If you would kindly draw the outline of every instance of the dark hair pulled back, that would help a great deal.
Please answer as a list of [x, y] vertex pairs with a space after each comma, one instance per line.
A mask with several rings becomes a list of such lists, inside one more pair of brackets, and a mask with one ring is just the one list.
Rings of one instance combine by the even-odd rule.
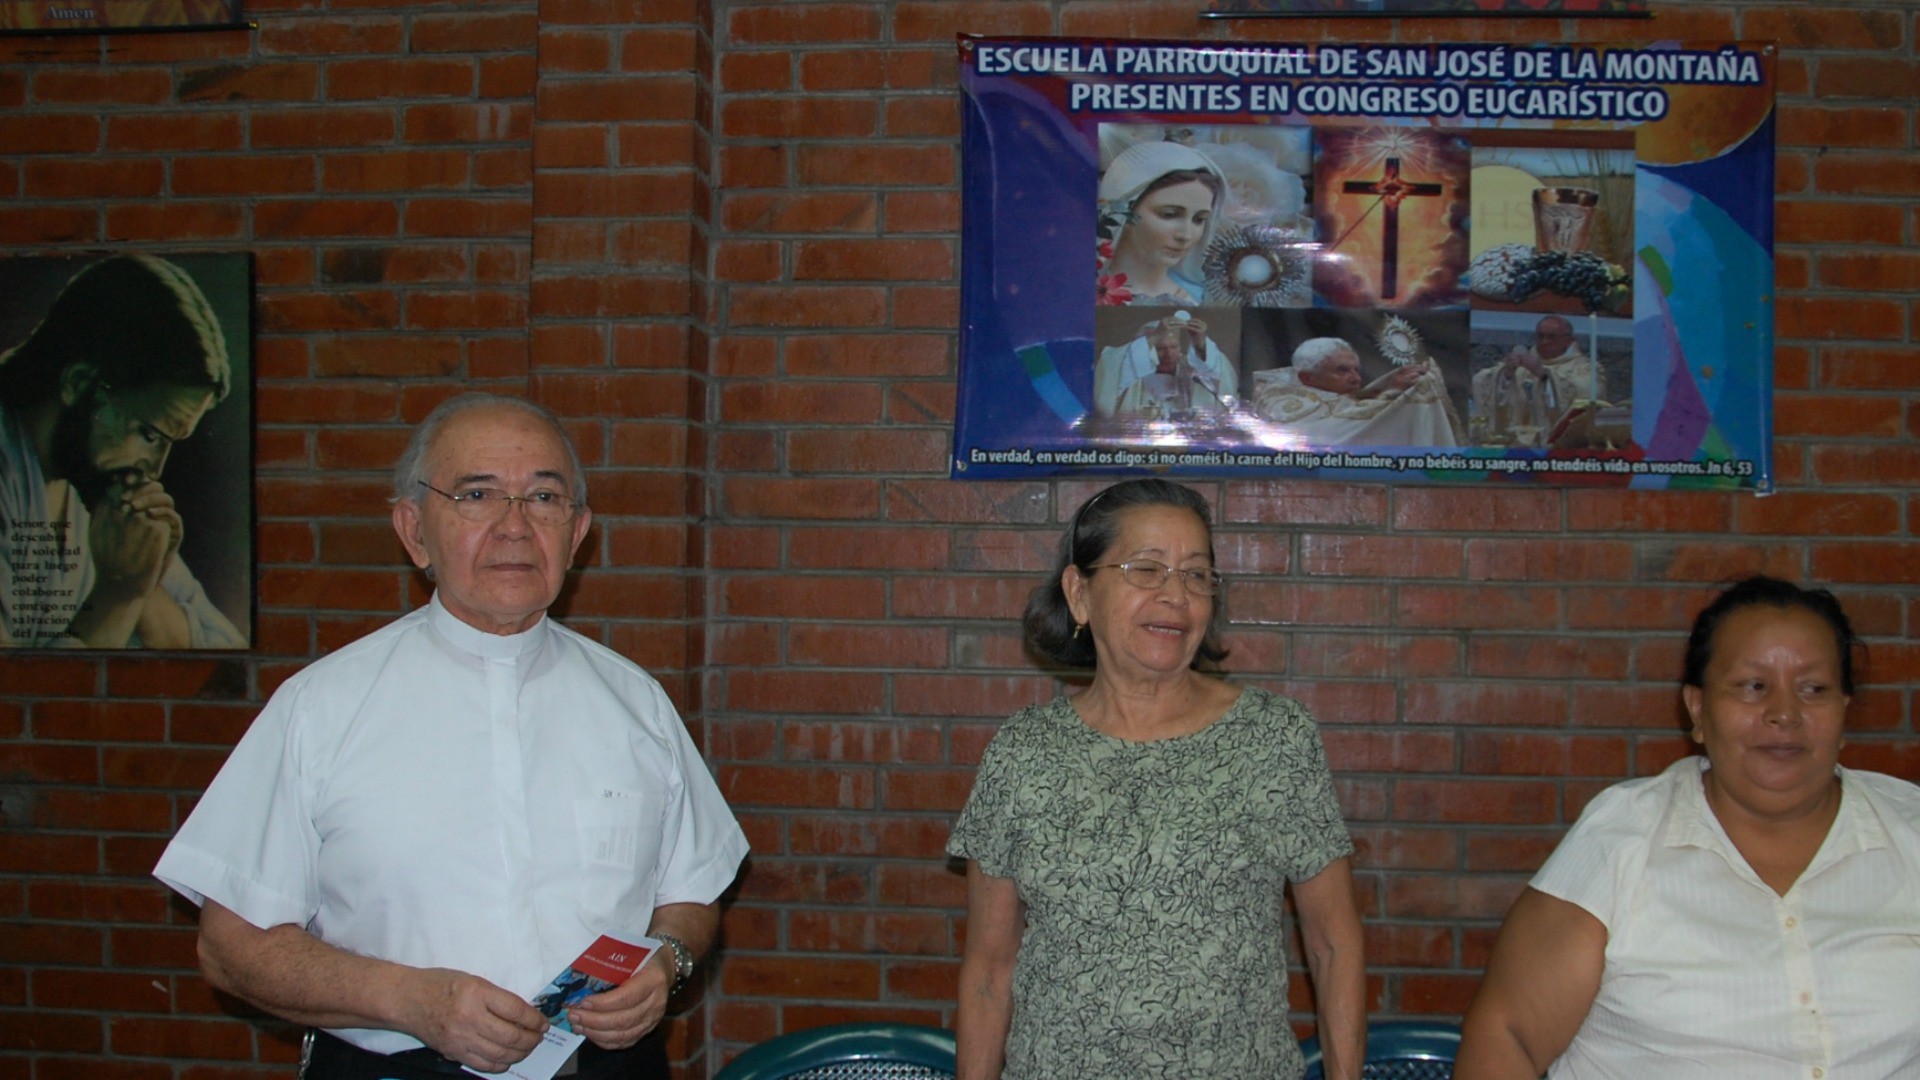
[[1736, 582], [1720, 593], [1696, 616], [1687, 643], [1683, 661], [1682, 686], [1704, 687], [1705, 672], [1712, 660], [1715, 634], [1730, 615], [1746, 608], [1763, 605], [1782, 610], [1805, 610], [1821, 618], [1833, 633], [1840, 664], [1841, 690], [1850, 696], [1854, 691], [1854, 654], [1860, 643], [1840, 603], [1830, 591], [1822, 588], [1807, 589], [1784, 580], [1763, 575], [1754, 575]]

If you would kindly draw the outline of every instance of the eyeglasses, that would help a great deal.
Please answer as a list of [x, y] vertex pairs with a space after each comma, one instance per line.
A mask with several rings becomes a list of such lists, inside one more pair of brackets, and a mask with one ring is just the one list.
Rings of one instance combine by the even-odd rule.
[[490, 523], [502, 519], [513, 504], [518, 502], [529, 520], [537, 524], [552, 525], [565, 523], [575, 515], [576, 500], [554, 491], [541, 490], [522, 495], [512, 495], [501, 489], [487, 487], [463, 489], [456, 494], [447, 492], [421, 481], [421, 486], [449, 500], [458, 516], [467, 521]]
[[1179, 575], [1187, 592], [1197, 596], [1211, 597], [1217, 594], [1224, 581], [1223, 576], [1211, 568], [1190, 570], [1175, 568], [1155, 560], [1139, 559], [1125, 562], [1090, 566], [1089, 571], [1105, 568], [1118, 568], [1123, 578], [1130, 585], [1144, 589], [1161, 589], [1169, 576]]

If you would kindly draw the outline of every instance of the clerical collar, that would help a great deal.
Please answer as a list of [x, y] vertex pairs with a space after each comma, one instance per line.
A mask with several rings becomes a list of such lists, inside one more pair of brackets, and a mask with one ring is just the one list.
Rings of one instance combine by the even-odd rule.
[[429, 618], [435, 630], [457, 648], [485, 660], [511, 660], [530, 653], [546, 643], [549, 632], [549, 620], [545, 615], [529, 629], [513, 635], [497, 635], [480, 630], [464, 622], [445, 608], [436, 589], [429, 605]]

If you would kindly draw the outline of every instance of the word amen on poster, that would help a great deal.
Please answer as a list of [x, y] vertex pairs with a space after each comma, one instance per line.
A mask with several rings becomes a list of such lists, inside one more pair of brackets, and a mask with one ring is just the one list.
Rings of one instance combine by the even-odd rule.
[[971, 478], [1144, 471], [1220, 476], [1315, 475], [1449, 482], [1478, 481], [1770, 490], [1773, 47], [1763, 45], [1239, 44], [963, 37], [962, 335], [953, 476]]
[[1397, 17], [1407, 15], [1451, 15], [1461, 17], [1636, 17], [1648, 15], [1646, 0], [1211, 0], [1201, 15], [1208, 18], [1237, 18], [1298, 16], [1318, 18], [1339, 17]]

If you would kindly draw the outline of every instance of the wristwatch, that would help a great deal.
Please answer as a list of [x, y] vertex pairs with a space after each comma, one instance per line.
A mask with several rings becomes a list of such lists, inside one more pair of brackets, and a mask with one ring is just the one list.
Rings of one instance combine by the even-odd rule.
[[683, 940], [674, 935], [656, 931], [653, 936], [672, 951], [674, 962], [674, 978], [669, 990], [669, 994], [678, 993], [691, 980], [695, 967], [695, 958], [692, 950]]

